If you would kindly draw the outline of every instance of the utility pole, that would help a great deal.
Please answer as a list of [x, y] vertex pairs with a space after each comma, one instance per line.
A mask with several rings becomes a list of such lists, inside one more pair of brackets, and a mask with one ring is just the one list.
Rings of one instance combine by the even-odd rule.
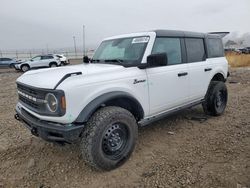
[[83, 56], [87, 55], [84, 53], [86, 53], [85, 44], [85, 25], [83, 25]]
[[75, 58], [77, 58], [76, 43], [75, 38], [75, 36], [73, 36], [74, 46], [75, 54]]

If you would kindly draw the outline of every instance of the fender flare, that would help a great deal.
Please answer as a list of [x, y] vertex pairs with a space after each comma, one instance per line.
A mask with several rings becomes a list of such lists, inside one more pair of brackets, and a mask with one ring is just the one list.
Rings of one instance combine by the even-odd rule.
[[113, 99], [118, 98], [128, 98], [131, 100], [136, 104], [139, 109], [138, 109], [142, 115], [143, 118], [144, 114], [144, 111], [141, 105], [137, 99], [136, 99], [130, 94], [126, 92], [120, 91], [114, 91], [116, 92], [111, 92], [103, 94], [93, 100], [87, 104], [77, 117], [75, 121], [77, 123], [82, 123], [87, 122], [93, 113], [106, 102]]

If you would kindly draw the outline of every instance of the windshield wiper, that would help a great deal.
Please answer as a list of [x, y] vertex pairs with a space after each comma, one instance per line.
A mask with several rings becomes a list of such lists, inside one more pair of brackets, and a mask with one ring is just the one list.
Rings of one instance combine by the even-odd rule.
[[115, 62], [122, 63], [124, 61], [121, 59], [106, 59], [103, 61], [108, 62]]
[[93, 59], [92, 58], [91, 63], [100, 63], [98, 62], [102, 63], [106, 63], [110, 62], [111, 63], [112, 61], [112, 64], [120, 65], [124, 65], [122, 64], [123, 60], [121, 59]]
[[94, 62], [100, 62], [100, 60], [98, 59], [91, 59], [91, 63]]

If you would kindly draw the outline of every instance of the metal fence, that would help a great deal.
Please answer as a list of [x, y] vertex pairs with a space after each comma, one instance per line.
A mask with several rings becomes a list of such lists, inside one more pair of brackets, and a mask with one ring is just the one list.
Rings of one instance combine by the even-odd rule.
[[[33, 57], [38, 55], [53, 54], [61, 54], [65, 55], [68, 59], [78, 59], [83, 57], [83, 52], [77, 51], [78, 52], [70, 51], [66, 51], [52, 50], [48, 51], [42, 50], [38, 50], [22, 51], [17, 50], [15, 51], [0, 51], [0, 57], [13, 58], [24, 60], [25, 59], [29, 59]], [[94, 50], [87, 50], [85, 54], [89, 56], [90, 57], [92, 57], [94, 53]]]

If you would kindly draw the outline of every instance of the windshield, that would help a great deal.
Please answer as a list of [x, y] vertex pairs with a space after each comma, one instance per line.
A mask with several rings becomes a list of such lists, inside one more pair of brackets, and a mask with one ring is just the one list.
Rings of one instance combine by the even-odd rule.
[[96, 51], [93, 57], [92, 62], [95, 63], [105, 63], [120, 64], [126, 66], [138, 64], [140, 63], [147, 45], [149, 38], [148, 36], [144, 36], [142, 37], [122, 38], [103, 41]]

